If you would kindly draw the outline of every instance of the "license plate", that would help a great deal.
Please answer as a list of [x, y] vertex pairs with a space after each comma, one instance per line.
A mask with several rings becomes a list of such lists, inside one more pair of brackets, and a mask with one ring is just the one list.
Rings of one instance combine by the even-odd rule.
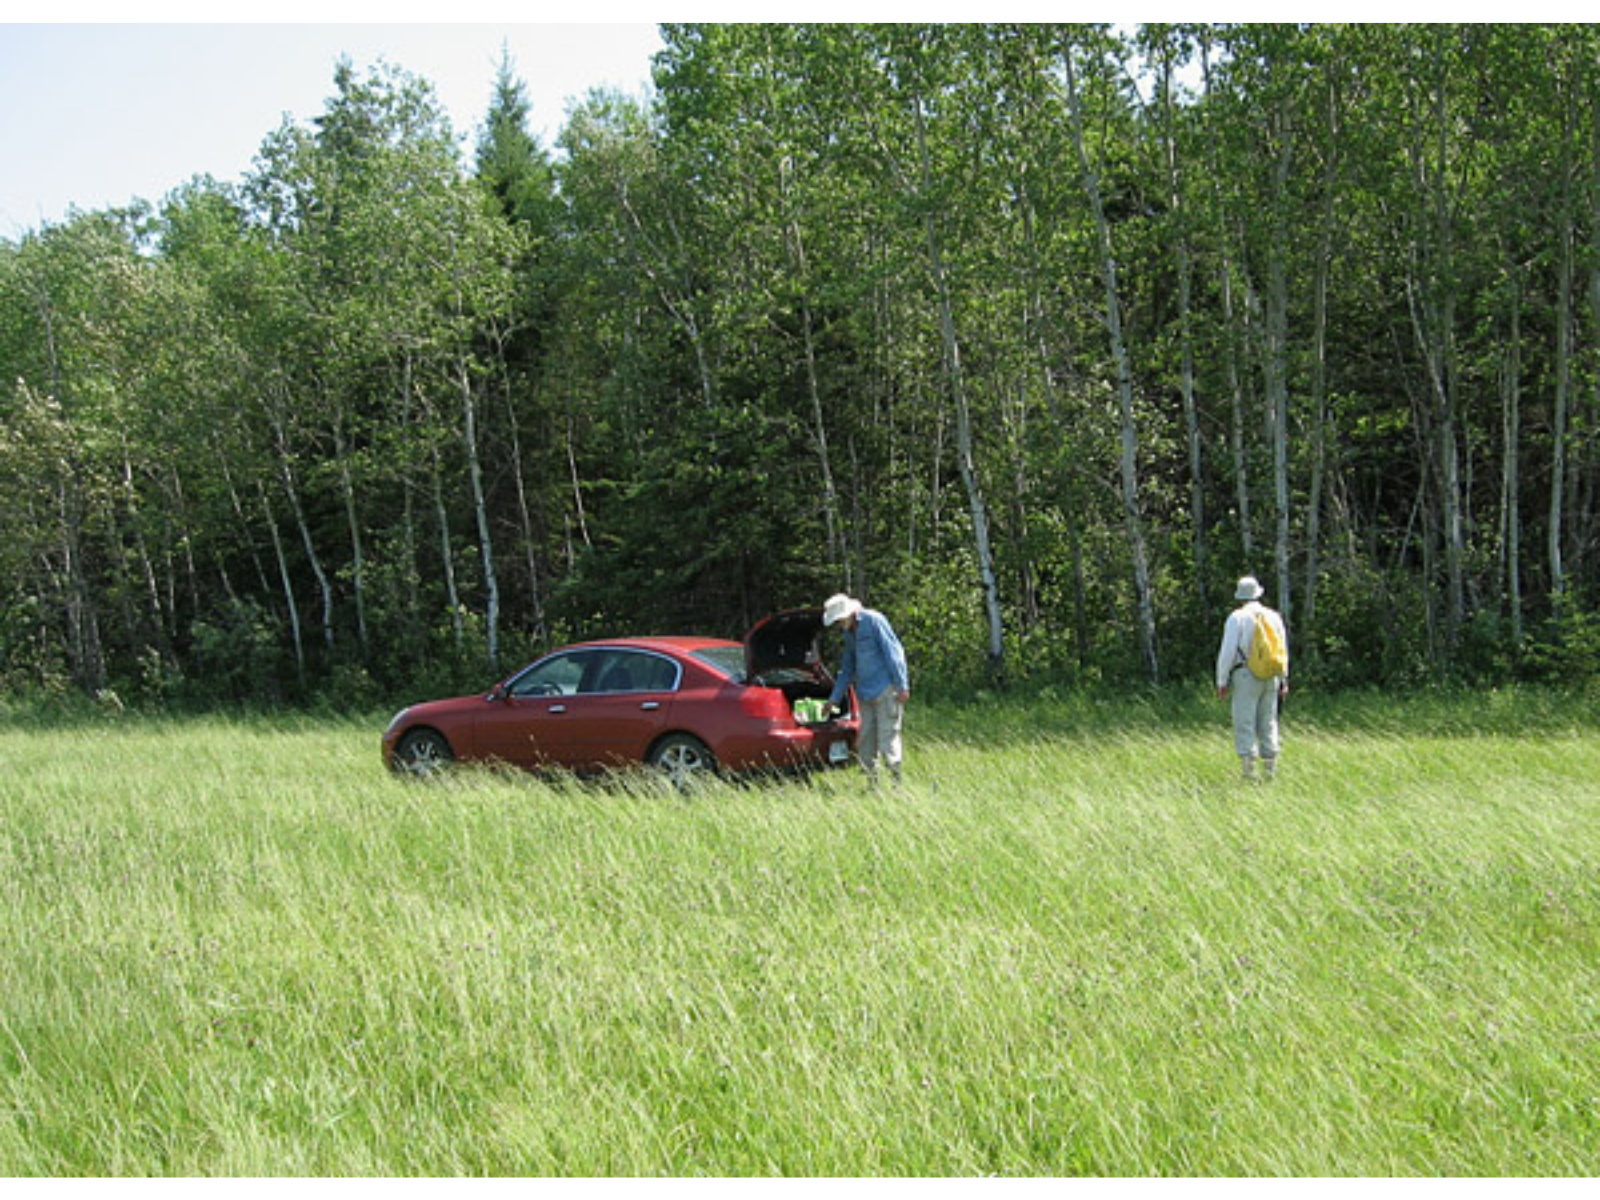
[[845, 762], [849, 756], [849, 747], [847, 742], [841, 740], [830, 743], [828, 754], [830, 763], [836, 764]]

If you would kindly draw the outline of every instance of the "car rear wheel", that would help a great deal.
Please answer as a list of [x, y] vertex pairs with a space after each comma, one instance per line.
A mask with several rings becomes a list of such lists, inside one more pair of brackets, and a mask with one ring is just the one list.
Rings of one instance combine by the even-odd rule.
[[712, 752], [698, 739], [688, 734], [673, 734], [663, 739], [651, 750], [648, 760], [650, 766], [662, 772], [675, 786], [684, 787], [697, 778], [704, 778], [715, 773], [717, 764]]
[[447, 741], [442, 735], [431, 729], [418, 729], [407, 733], [396, 747], [394, 765], [397, 772], [421, 778], [432, 776], [447, 767], [454, 757]]

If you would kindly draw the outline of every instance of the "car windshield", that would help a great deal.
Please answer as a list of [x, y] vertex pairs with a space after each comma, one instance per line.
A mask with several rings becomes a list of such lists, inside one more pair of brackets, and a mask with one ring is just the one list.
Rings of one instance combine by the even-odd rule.
[[712, 646], [693, 651], [693, 657], [707, 664], [727, 676], [736, 683], [745, 683], [746, 662], [744, 648], [736, 646]]

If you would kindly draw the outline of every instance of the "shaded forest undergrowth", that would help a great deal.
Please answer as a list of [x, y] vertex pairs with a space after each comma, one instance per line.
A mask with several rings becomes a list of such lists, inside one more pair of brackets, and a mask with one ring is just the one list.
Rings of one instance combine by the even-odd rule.
[[[1211, 691], [1190, 686], [1066, 689], [1047, 685], [1041, 688], [916, 694], [907, 715], [909, 735], [952, 744], [1008, 745], [1040, 740], [1099, 739], [1111, 734], [1144, 737], [1227, 728], [1228, 711]], [[1577, 687], [1510, 686], [1473, 688], [1448, 686], [1324, 691], [1292, 688], [1281, 713], [1286, 739], [1323, 732], [1401, 738], [1415, 737], [1580, 735], [1594, 733], [1600, 713], [1600, 684]], [[0, 728], [82, 730], [135, 725], [180, 732], [189, 727], [234, 724], [265, 733], [291, 733], [312, 728], [366, 728], [379, 732], [396, 709], [432, 697], [415, 692], [399, 693], [387, 708], [364, 697], [352, 704], [331, 696], [306, 705], [134, 705], [67, 692], [46, 696], [0, 698]]]

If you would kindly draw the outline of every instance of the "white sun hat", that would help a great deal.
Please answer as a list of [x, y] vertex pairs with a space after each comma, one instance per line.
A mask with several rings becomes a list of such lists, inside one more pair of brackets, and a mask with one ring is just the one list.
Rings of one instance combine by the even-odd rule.
[[841, 593], [831, 597], [826, 601], [823, 611], [823, 626], [831, 626], [839, 621], [855, 615], [862, 610], [861, 602]]

